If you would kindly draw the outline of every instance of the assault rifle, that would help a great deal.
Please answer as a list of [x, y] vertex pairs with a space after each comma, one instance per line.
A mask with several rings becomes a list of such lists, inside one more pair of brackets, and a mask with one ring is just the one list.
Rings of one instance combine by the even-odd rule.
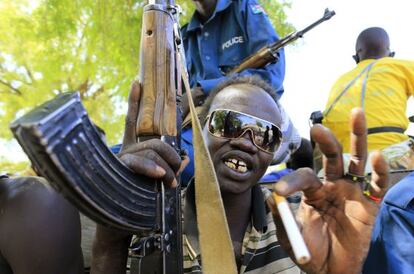
[[[182, 273], [182, 253], [180, 185], [174, 189], [165, 189], [162, 183], [134, 173], [122, 164], [104, 143], [81, 103], [79, 93], [65, 93], [33, 110], [10, 125], [11, 130], [31, 161], [36, 172], [46, 178], [86, 215], [99, 223], [123, 230], [146, 235], [134, 249], [134, 263], [131, 267], [131, 273]], [[141, 90], [140, 111], [137, 124], [137, 129], [140, 135], [139, 139], [159, 138], [172, 145], [179, 152], [179, 130], [181, 126], [181, 120], [177, 105], [177, 101], [181, 95], [181, 42], [178, 27], [178, 7], [170, 0], [154, 0], [144, 7], [142, 35], [141, 39], [140, 78]]]
[[304, 34], [318, 25], [323, 22], [330, 19], [331, 17], [335, 15], [335, 11], [329, 11], [327, 8], [324, 13], [323, 17], [313, 23], [300, 31], [294, 32], [270, 45], [262, 48], [257, 52], [243, 60], [241, 64], [231, 70], [228, 74], [237, 73], [249, 68], [260, 68], [264, 67], [268, 64], [277, 62], [278, 58], [278, 50], [293, 42], [299, 38], [302, 38]]

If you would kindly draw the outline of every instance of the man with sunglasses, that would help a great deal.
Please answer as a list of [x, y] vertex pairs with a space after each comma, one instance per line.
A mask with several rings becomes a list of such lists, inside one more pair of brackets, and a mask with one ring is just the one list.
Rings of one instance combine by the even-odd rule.
[[[186, 56], [187, 69], [189, 74], [192, 98], [196, 106], [202, 105], [206, 97], [217, 84], [229, 77], [227, 73], [245, 59], [261, 49], [261, 48], [277, 41], [279, 37], [271, 23], [265, 11], [257, 0], [193, 0], [196, 9], [190, 21], [182, 29], [182, 38]], [[285, 58], [284, 51], [282, 48], [278, 53], [278, 61], [257, 69], [246, 69], [237, 75], [258, 75], [267, 82], [276, 90], [278, 99], [284, 93], [283, 84], [285, 73]], [[294, 151], [303, 144], [304, 147], [311, 144], [302, 138], [283, 109], [284, 120], [281, 128], [284, 133], [284, 139], [280, 150], [275, 154], [274, 163], [286, 162]], [[182, 132], [182, 146], [188, 153], [193, 160], [192, 128], [186, 125]], [[192, 161], [183, 172], [182, 178], [185, 183], [194, 175], [194, 167]], [[183, 95], [183, 118], [187, 116], [189, 110], [187, 97]], [[306, 165], [311, 165], [313, 161], [309, 161]]]
[[406, 113], [407, 99], [414, 94], [414, 62], [410, 61], [392, 58], [395, 53], [390, 51], [390, 41], [387, 33], [384, 29], [377, 27], [366, 28], [359, 35], [356, 42], [354, 59], [357, 64], [355, 68], [341, 76], [332, 87], [324, 113], [323, 124], [330, 129], [344, 146], [344, 153], [349, 153], [350, 149], [349, 144], [350, 131], [348, 127], [349, 121], [349, 111], [355, 107], [362, 107], [366, 116], [368, 128], [368, 151], [377, 150], [382, 150], [389, 160], [391, 168], [395, 170], [414, 168], [414, 160], [413, 143], [405, 133], [409, 123]]
[[[202, 115], [204, 139], [210, 154], [216, 172], [239, 273], [296, 273], [300, 271], [289, 257], [291, 249], [273, 199], [257, 183], [273, 159], [273, 154], [280, 144], [281, 135], [280, 131], [281, 115], [275, 93], [266, 83], [254, 77], [244, 77], [226, 80], [213, 91], [207, 99]], [[316, 125], [310, 133], [326, 156], [325, 166], [326, 174], [323, 182], [309, 169], [301, 169], [283, 178], [273, 189], [280, 195], [286, 196], [303, 190], [303, 200], [297, 216], [305, 240], [313, 259], [301, 268], [308, 273], [360, 273], [363, 261], [367, 253], [372, 228], [378, 208], [376, 203], [363, 194], [360, 183], [344, 173], [340, 146], [331, 133], [321, 125]], [[182, 169], [180, 157], [172, 148], [159, 140], [154, 140], [137, 143], [135, 123], [138, 111], [136, 107], [140, 96], [139, 86], [135, 83], [131, 89], [123, 147], [118, 157], [137, 173], [162, 180], [167, 187], [176, 187], [175, 175]], [[108, 229], [98, 225], [93, 254], [92, 273], [124, 273], [130, 237], [125, 233]], [[184, 273], [201, 273], [202, 269], [194, 211], [194, 187], [190, 184], [187, 188], [183, 207], [184, 225]], [[347, 172], [356, 175], [363, 175], [366, 158], [366, 132], [364, 115], [360, 109], [352, 112], [352, 163]], [[375, 154], [372, 160], [374, 173], [368, 188], [370, 197], [380, 199], [385, 191], [388, 176], [386, 163], [380, 154]]]

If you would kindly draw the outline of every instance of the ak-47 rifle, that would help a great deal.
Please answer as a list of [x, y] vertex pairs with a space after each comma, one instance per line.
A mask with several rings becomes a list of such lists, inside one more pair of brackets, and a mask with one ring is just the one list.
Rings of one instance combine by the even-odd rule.
[[323, 17], [313, 23], [300, 31], [294, 32], [270, 45], [266, 46], [262, 48], [257, 52], [243, 60], [241, 64], [231, 70], [228, 74], [237, 73], [249, 68], [263, 68], [268, 64], [277, 62], [278, 58], [278, 50], [293, 42], [299, 38], [302, 38], [304, 34], [318, 25], [323, 22], [330, 19], [331, 17], [335, 15], [335, 11], [329, 11], [327, 8], [324, 13]]
[[[135, 263], [130, 273], [182, 273], [182, 252], [180, 183], [176, 189], [165, 189], [162, 183], [136, 174], [123, 165], [104, 143], [81, 103], [79, 93], [65, 93], [31, 111], [10, 125], [11, 130], [31, 161], [37, 173], [46, 178], [86, 215], [99, 223], [127, 231], [149, 235], [140, 241], [141, 245], [135, 247]], [[172, 0], [152, 0], [144, 7], [140, 62], [141, 105], [136, 129], [140, 135], [139, 139], [159, 138], [172, 145], [179, 152], [181, 120], [177, 101], [181, 95], [181, 42], [178, 27], [178, 8]]]

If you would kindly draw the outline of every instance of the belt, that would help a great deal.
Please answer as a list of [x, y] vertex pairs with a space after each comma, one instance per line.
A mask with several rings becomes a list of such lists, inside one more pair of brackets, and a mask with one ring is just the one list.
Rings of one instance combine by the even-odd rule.
[[384, 126], [386, 127], [380, 127], [368, 128], [368, 134], [384, 133], [387, 132], [404, 133], [405, 131], [405, 129], [398, 127], [388, 126]]

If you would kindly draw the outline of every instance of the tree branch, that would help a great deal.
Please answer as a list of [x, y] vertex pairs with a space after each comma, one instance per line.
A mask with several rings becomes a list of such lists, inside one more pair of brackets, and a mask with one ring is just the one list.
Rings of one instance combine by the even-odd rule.
[[29, 69], [27, 64], [23, 64], [23, 68], [24, 67], [26, 71], [28, 76], [29, 76], [31, 82], [30, 83], [31, 85], [34, 81], [35, 83], [35, 80], [32, 73], [31, 74], [31, 70]]
[[79, 91], [81, 98], [84, 98], [86, 93], [89, 89], [91, 85], [89, 83], [89, 79], [86, 79], [84, 82], [79, 85], [79, 87], [75, 90]]
[[0, 83], [6, 86], [12, 90], [14, 91], [14, 93], [20, 96], [22, 96], [23, 95], [21, 91], [19, 89], [15, 88], [10, 84], [0, 79]]
[[102, 86], [96, 90], [92, 95], [92, 99], [96, 99], [99, 95], [105, 92], [105, 88], [106, 87]]

